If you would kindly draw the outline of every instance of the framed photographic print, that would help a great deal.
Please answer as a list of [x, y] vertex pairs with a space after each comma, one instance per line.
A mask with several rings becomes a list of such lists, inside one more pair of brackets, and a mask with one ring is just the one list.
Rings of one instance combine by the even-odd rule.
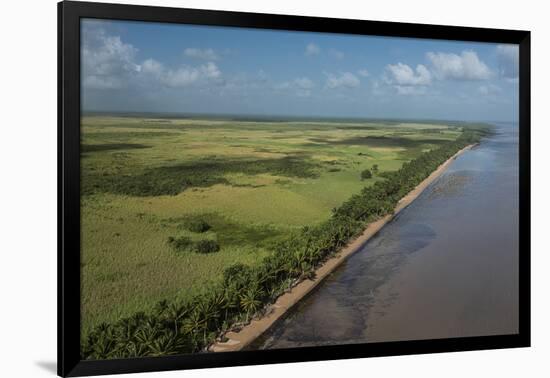
[[59, 5], [59, 306], [58, 375], [74, 376], [517, 347], [530, 345], [530, 141], [530, 32], [504, 30], [63, 1]]

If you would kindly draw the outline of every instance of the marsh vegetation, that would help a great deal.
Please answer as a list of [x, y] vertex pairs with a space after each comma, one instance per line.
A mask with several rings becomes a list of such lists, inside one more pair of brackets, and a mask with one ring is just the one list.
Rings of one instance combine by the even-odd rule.
[[92, 359], [166, 355], [201, 351], [224, 331], [247, 322], [281, 294], [301, 280], [311, 277], [316, 267], [340, 249], [370, 222], [394, 210], [396, 202], [463, 146], [479, 140], [487, 131], [483, 126], [391, 123], [282, 122], [193, 119], [150, 119], [126, 117], [89, 117], [82, 120], [82, 357]]

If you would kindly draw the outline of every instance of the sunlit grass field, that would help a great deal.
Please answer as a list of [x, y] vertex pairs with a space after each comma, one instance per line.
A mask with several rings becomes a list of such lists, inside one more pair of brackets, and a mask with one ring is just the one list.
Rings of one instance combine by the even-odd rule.
[[[458, 137], [462, 129], [451, 125], [364, 121], [249, 121], [225, 119], [189, 119], [100, 116], [87, 116], [81, 120], [81, 156], [82, 184], [81, 211], [82, 324], [84, 332], [102, 322], [111, 322], [139, 311], [147, 311], [162, 299], [185, 298], [201, 290], [208, 290], [207, 283], [219, 280], [224, 269], [236, 263], [255, 265], [270, 252], [272, 244], [291, 231], [326, 220], [333, 209], [366, 186], [382, 179], [380, 173], [399, 169], [403, 163], [440, 144]], [[193, 241], [215, 240], [220, 248], [217, 252], [204, 254], [174, 249], [168, 240], [183, 237]], [[189, 223], [197, 220], [205, 221], [210, 228], [203, 232], [190, 231]], [[361, 180], [361, 172], [376, 165], [378, 170], [371, 179]]]

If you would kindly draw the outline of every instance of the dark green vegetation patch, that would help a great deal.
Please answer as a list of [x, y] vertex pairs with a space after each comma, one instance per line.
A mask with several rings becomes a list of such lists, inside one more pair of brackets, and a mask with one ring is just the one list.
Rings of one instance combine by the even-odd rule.
[[195, 244], [194, 249], [196, 253], [203, 253], [203, 254], [216, 252], [220, 250], [220, 246], [217, 241], [208, 239], [204, 239], [197, 241]]
[[176, 165], [169, 165], [148, 169], [138, 174], [122, 175], [118, 173], [110, 174], [99, 174], [92, 171], [84, 173], [82, 193], [89, 194], [100, 192], [104, 192], [136, 196], [146, 196], [175, 195], [189, 188], [198, 187], [207, 187], [217, 184], [230, 184], [224, 175], [228, 173], [240, 173], [252, 175], [267, 173], [280, 176], [304, 178], [315, 178], [319, 176], [315, 169], [319, 166], [303, 157], [295, 156], [288, 156], [281, 158], [252, 160], [240, 159], [229, 160], [212, 157], [203, 159], [188, 163]]
[[260, 225], [238, 223], [216, 213], [207, 213], [199, 215], [168, 219], [167, 223], [177, 224], [179, 229], [197, 232], [190, 229], [189, 225], [198, 222], [204, 222], [209, 225], [208, 233], [215, 232], [217, 241], [223, 246], [235, 246], [244, 245], [252, 243], [258, 247], [269, 248], [282, 238], [281, 230], [264, 224]]
[[140, 149], [152, 147], [147, 145], [142, 144], [130, 143], [118, 143], [114, 144], [110, 143], [108, 144], [81, 144], [81, 153], [106, 151], [115, 150]]
[[102, 132], [86, 132], [84, 136], [87, 139], [92, 139], [111, 140], [115, 139], [120, 141], [124, 141], [135, 138], [144, 138], [167, 137], [171, 137], [181, 135], [184, 133], [180, 131], [172, 131], [174, 132], [166, 131], [104, 131]]
[[361, 175], [361, 180], [364, 180], [372, 178], [372, 174], [371, 170], [367, 169], [362, 171], [360, 177]]
[[325, 138], [310, 138], [310, 140], [316, 143], [322, 143], [334, 145], [363, 145], [376, 148], [414, 148], [427, 145], [439, 145], [449, 142], [445, 139], [421, 139], [417, 140], [396, 135], [397, 136], [370, 136], [362, 137], [360, 136], [348, 138], [340, 140], [332, 140]]
[[184, 237], [169, 237], [167, 241], [170, 246], [177, 252], [185, 252], [189, 251], [202, 254], [217, 252], [220, 250], [220, 246], [218, 242], [214, 240], [210, 239], [200, 239], [194, 242], [191, 238], [183, 236]]
[[192, 232], [201, 233], [208, 231], [211, 227], [204, 219], [198, 218], [192, 218], [194, 219], [190, 219], [187, 223], [187, 229]]

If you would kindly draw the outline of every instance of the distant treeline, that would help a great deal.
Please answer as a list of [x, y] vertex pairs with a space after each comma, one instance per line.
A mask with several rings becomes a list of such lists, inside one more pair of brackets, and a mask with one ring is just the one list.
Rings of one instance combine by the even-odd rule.
[[189, 301], [160, 302], [150, 313], [141, 312], [112, 324], [100, 324], [83, 338], [81, 353], [84, 359], [104, 359], [170, 355], [205, 351], [208, 345], [227, 330], [246, 323], [279, 296], [302, 280], [313, 277], [315, 269], [363, 231], [368, 223], [393, 212], [398, 201], [432, 173], [440, 165], [465, 146], [477, 142], [491, 131], [486, 127], [478, 126], [464, 129], [460, 137], [455, 141], [444, 144], [403, 165], [398, 171], [384, 174], [385, 179], [365, 188], [334, 210], [330, 218], [321, 224], [303, 228], [275, 246], [274, 251], [257, 266], [253, 267], [241, 264], [234, 265], [226, 269], [220, 282], [211, 284]]
[[152, 120], [210, 120], [223, 121], [246, 122], [279, 123], [296, 122], [314, 122], [347, 123], [372, 123], [389, 126], [405, 123], [438, 124], [438, 125], [457, 126], [471, 125], [473, 123], [461, 121], [440, 119], [392, 118], [360, 117], [314, 116], [262, 114], [238, 114], [230, 113], [226, 114], [222, 113], [215, 114], [211, 113], [177, 112], [139, 112], [131, 111], [125, 112], [90, 110], [85, 110], [81, 112], [83, 117], [109, 117], [132, 118], [142, 118]]

